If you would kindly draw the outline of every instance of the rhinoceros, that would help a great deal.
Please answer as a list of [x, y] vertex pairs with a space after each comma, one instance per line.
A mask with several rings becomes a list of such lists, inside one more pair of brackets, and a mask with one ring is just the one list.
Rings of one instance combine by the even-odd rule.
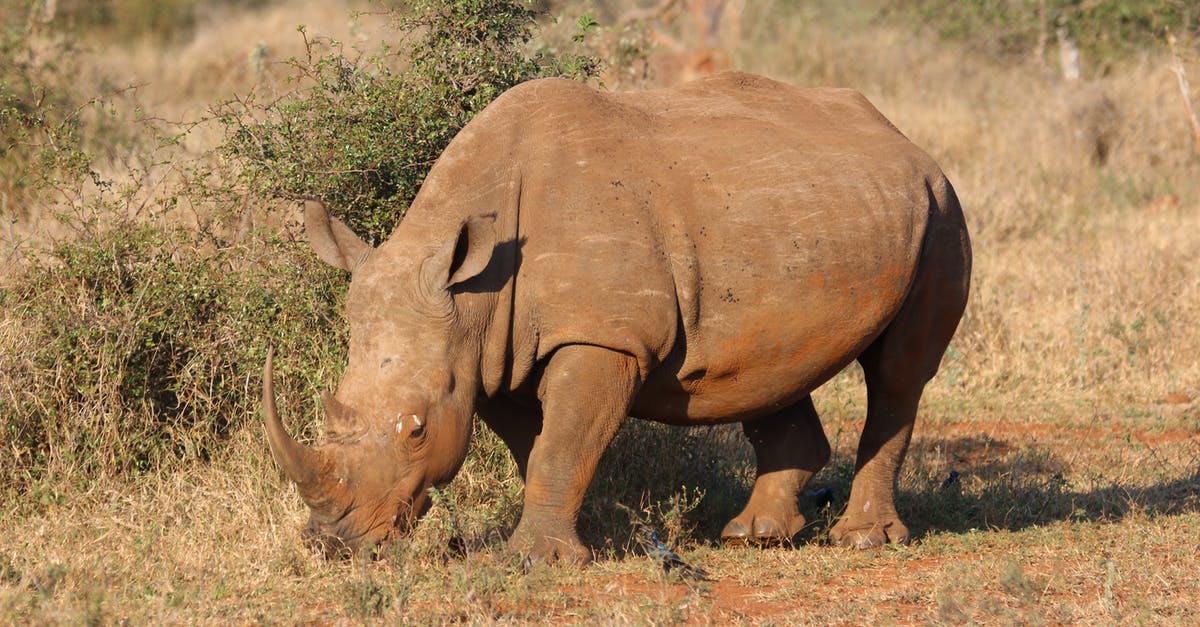
[[797, 503], [807, 482], [831, 457], [810, 393], [855, 359], [861, 364], [867, 388], [867, 414], [846, 511], [830, 532], [834, 542], [862, 549], [909, 539], [894, 504], [895, 484], [925, 385], [935, 373], [967, 302], [971, 257], [968, 233], [956, 194], [939, 167], [858, 93], [841, 89], [800, 89], [764, 78], [730, 71], [671, 89], [609, 94], [566, 79], [533, 80], [508, 90], [461, 130], [433, 166], [401, 224], [374, 249], [315, 201], [304, 202], [306, 233], [320, 259], [352, 273], [345, 309], [350, 329], [348, 364], [335, 393], [323, 395], [327, 443], [312, 448], [291, 438], [276, 410], [270, 358], [263, 373], [265, 427], [273, 457], [312, 511], [304, 536], [315, 545], [351, 549], [392, 543], [407, 533], [430, 506], [429, 488], [450, 482], [466, 458], [475, 414], [508, 445], [524, 483], [524, 506], [509, 547], [530, 559], [579, 563], [592, 558], [575, 530], [578, 511], [601, 455], [628, 416], [676, 425], [741, 423], [756, 456], [757, 474], [747, 505], [721, 532], [725, 540], [753, 542], [791, 538], [805, 524]]

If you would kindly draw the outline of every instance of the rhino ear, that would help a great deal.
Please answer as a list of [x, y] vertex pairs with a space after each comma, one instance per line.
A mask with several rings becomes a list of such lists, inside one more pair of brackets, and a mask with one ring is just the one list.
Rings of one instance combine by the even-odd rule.
[[332, 217], [324, 204], [315, 200], [308, 200], [303, 203], [306, 232], [311, 246], [321, 259], [332, 266], [352, 272], [365, 260], [373, 248], [355, 234], [342, 222]]
[[456, 238], [442, 247], [429, 261], [427, 268], [432, 286], [444, 289], [464, 282], [482, 273], [490, 263], [496, 243], [492, 216], [472, 216], [462, 224]]

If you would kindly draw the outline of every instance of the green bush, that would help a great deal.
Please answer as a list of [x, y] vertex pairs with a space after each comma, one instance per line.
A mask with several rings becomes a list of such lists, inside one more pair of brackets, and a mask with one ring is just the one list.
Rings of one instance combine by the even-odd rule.
[[[0, 404], [6, 422], [0, 444], [8, 452], [0, 480], [12, 485], [37, 486], [61, 480], [133, 475], [168, 470], [176, 463], [202, 461], [218, 456], [231, 434], [257, 412], [258, 373], [268, 343], [272, 343], [295, 364], [309, 364], [303, 375], [286, 377], [293, 400], [312, 400], [328, 374], [318, 370], [345, 349], [340, 315], [341, 290], [336, 275], [293, 244], [267, 237], [246, 245], [227, 245], [191, 231], [132, 222], [119, 224], [57, 246], [28, 261], [28, 267], [14, 284], [0, 291], [0, 302], [9, 320], [24, 329], [23, 352], [7, 368]], [[299, 415], [303, 401], [292, 409]]]
[[403, 216], [433, 162], [461, 127], [504, 91], [522, 81], [550, 75], [585, 79], [595, 74], [598, 62], [586, 56], [567, 54], [555, 56], [529, 51], [538, 13], [519, 0], [417, 0], [395, 18], [403, 37], [400, 47], [382, 46], [377, 50], [346, 52], [338, 41], [308, 41], [309, 57], [290, 60], [299, 78], [294, 92], [280, 100], [260, 104], [254, 94], [219, 107], [222, 121], [230, 131], [223, 152], [242, 167], [242, 181], [254, 196], [268, 198], [321, 198], [354, 230], [375, 244], [386, 237]]

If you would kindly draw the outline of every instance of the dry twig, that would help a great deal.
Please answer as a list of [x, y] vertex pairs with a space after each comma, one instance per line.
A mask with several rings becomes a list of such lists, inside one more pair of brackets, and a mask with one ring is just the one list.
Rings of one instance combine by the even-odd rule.
[[1172, 60], [1168, 67], [1176, 76], [1184, 107], [1193, 132], [1197, 152], [1200, 153], [1200, 123], [1190, 97], [1191, 90], [1181, 58], [1178, 52], [1175, 37], [1168, 30], [1167, 35], [1167, 41], [1170, 49]]

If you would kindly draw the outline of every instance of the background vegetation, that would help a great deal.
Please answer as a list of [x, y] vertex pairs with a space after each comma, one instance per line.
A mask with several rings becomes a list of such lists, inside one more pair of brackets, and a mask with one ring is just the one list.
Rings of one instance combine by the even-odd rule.
[[1200, 14], [1194, 3], [1182, 0], [977, 0], [966, 2], [947, 0], [901, 0], [893, 5], [900, 11], [910, 11], [937, 30], [944, 37], [981, 43], [997, 53], [1022, 55], [1042, 50], [1060, 34], [1078, 43], [1086, 53], [1111, 60], [1157, 46], [1167, 29], [1184, 30], [1194, 28]]
[[585, 80], [594, 74], [598, 61], [582, 55], [552, 55], [528, 50], [535, 32], [537, 12], [518, 2], [487, 0], [460, 1], [420, 0], [394, 16], [397, 32], [413, 34], [396, 45], [369, 43], [372, 51], [347, 51], [339, 41], [328, 41], [328, 50], [318, 53], [306, 37], [306, 57], [291, 61], [295, 90], [281, 100], [272, 99], [260, 105], [255, 92], [220, 107], [220, 121], [230, 132], [222, 151], [241, 162], [240, 180], [251, 194], [258, 197], [323, 198], [346, 223], [375, 244], [383, 240], [401, 218], [435, 159], [462, 126], [511, 85], [542, 76], [565, 76]]
[[[714, 19], [712, 2], [421, 0], [396, 13], [385, 5], [297, 2], [0, 1], [0, 300], [0, 615], [8, 621], [517, 620], [836, 622], [917, 621], [1192, 622], [1197, 618], [1194, 527], [1200, 520], [1200, 335], [1197, 147], [1164, 36], [1174, 33], [1182, 67], [1197, 73], [1197, 14], [1189, 2], [1077, 1], [726, 2]], [[848, 488], [865, 402], [854, 366], [816, 395], [836, 456], [816, 482], [835, 497], [830, 507], [816, 494], [800, 503], [811, 524], [794, 548], [718, 548], [719, 529], [743, 504], [754, 472], [738, 427], [692, 431], [632, 423], [603, 461], [581, 519], [584, 535], [602, 559], [586, 571], [516, 571], [498, 553], [520, 510], [520, 486], [506, 452], [482, 426], [467, 465], [415, 536], [383, 563], [325, 563], [304, 552], [296, 539], [304, 507], [271, 465], [257, 417], [258, 374], [267, 343], [276, 345], [283, 410], [306, 439], [319, 439], [316, 395], [339, 376], [346, 349], [340, 305], [347, 277], [314, 259], [286, 201], [311, 194], [328, 198], [364, 236], [379, 240], [396, 224], [438, 151], [467, 120], [507, 87], [537, 75], [561, 74], [620, 88], [664, 85], [722, 67], [737, 67], [801, 85], [855, 86], [943, 165], [964, 201], [975, 243], [976, 270], [968, 315], [929, 390], [901, 486], [901, 507], [919, 540], [911, 547], [858, 554], [823, 545]], [[664, 579], [630, 544], [629, 516], [616, 502], [638, 509], [717, 580], [695, 586]], [[1081, 78], [1065, 78], [1058, 51], [1077, 46]]]

